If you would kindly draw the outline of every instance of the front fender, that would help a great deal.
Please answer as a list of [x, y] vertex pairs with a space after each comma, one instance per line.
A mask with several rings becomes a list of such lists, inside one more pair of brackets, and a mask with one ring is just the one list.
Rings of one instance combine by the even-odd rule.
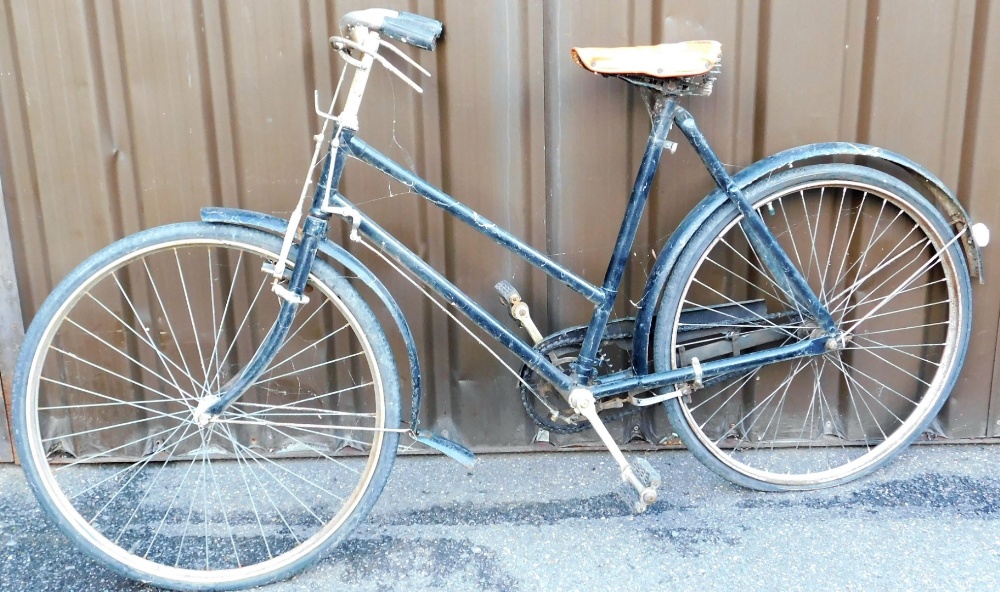
[[[406, 346], [410, 369], [412, 389], [411, 429], [416, 430], [418, 426], [420, 403], [422, 396], [422, 387], [421, 374], [415, 341], [407, 321], [401, 309], [388, 291], [378, 278], [354, 256], [340, 246], [328, 240], [320, 242], [319, 250], [325, 256], [341, 264], [369, 287], [380, 299], [394, 320]], [[201, 209], [201, 218], [204, 222], [237, 225], [262, 230], [279, 236], [283, 235], [287, 227], [287, 221], [277, 217], [251, 211], [232, 208], [209, 207]]]
[[[910, 177], [900, 179], [921, 187], [933, 197], [934, 201], [958, 232], [971, 228], [972, 222], [967, 212], [955, 196], [938, 177], [919, 164], [895, 152], [864, 144], [841, 142], [828, 142], [801, 146], [777, 153], [754, 163], [733, 176], [734, 182], [742, 189], [787, 167], [816, 160], [842, 156], [850, 156], [890, 163], [904, 170]], [[656, 307], [666, 281], [684, 246], [711, 216], [729, 200], [721, 190], [716, 189], [699, 203], [680, 224], [658, 256], [649, 274], [639, 306], [635, 324], [633, 355], [633, 367], [638, 375], [648, 372], [650, 336]], [[980, 247], [972, 240], [971, 232], [961, 241], [969, 264], [970, 275], [984, 281]]]

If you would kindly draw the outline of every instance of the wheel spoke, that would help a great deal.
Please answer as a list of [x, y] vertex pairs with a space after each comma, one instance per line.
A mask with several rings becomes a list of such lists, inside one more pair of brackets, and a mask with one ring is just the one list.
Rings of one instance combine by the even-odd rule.
[[175, 332], [168, 313], [161, 297], [159, 290], [147, 263], [144, 259], [143, 266], [149, 281], [149, 285], [153, 292], [158, 303], [172, 340], [180, 358], [185, 375], [191, 378], [192, 390], [198, 392], [199, 389], [184, 355], [183, 350]]
[[[255, 416], [267, 412], [271, 412], [281, 409], [295, 409], [299, 404], [339, 395], [351, 391], [373, 385], [375, 383], [368, 382], [329, 392], [312, 396], [295, 401], [278, 405], [261, 405], [261, 410], [244, 414], [247, 416]], [[238, 401], [236, 405], [248, 405], [248, 403]]]
[[[782, 172], [748, 189], [746, 194], [812, 289], [841, 326], [845, 338], [817, 357], [780, 361], [748, 373], [719, 377], [687, 396], [667, 402], [672, 426], [688, 447], [704, 451], [700, 457], [722, 475], [742, 475], [740, 483], [763, 488], [808, 488], [847, 481], [885, 462], [927, 424], [960, 365], [958, 344], [968, 339], [968, 312], [962, 303], [969, 282], [959, 273], [964, 265], [951, 244], [962, 237], [946, 231], [948, 225], [919, 194], [879, 173], [854, 164], [810, 165]], [[657, 371], [682, 367], [694, 356], [716, 362], [750, 353], [764, 353], [788, 343], [821, 336], [825, 333], [759, 262], [759, 246], [749, 239], [736, 206], [725, 206], [704, 222], [699, 233], [683, 246], [660, 303], [656, 335], [666, 346], [653, 345]], [[712, 315], [712, 323], [681, 322], [681, 311]], [[675, 319], [676, 326], [661, 326], [662, 319]]]
[[[758, 409], [766, 406], [777, 394], [779, 390], [783, 393], [787, 393], [787, 391], [795, 377], [801, 372], [805, 364], [804, 360], [798, 360], [797, 364], [789, 373], [785, 380], [773, 391], [760, 402], [756, 405], [740, 419], [740, 424], [748, 417], [755, 416], [750, 425], [744, 431], [748, 439], [754, 426], [763, 414], [757, 413]], [[715, 443], [717, 444], [722, 438]]]
[[[174, 249], [174, 256], [177, 266], [177, 270], [181, 288], [183, 294], [191, 326], [192, 332], [195, 342], [195, 346], [199, 361], [201, 365], [202, 375], [205, 376], [207, 382], [208, 371], [205, 365], [204, 355], [201, 345], [199, 332], [195, 321], [190, 299], [179, 255], [176, 249]], [[207, 383], [202, 383], [202, 392], [208, 392]], [[211, 287], [213, 282], [208, 282]]]
[[326, 366], [354, 358], [358, 356], [364, 355], [364, 352], [356, 352], [356, 353], [317, 363], [312, 365], [274, 376], [269, 376], [251, 384], [253, 386], [299, 374], [318, 368]]
[[[101, 485], [126, 473], [151, 459], [154, 455], [152, 454], [132, 463], [84, 489], [67, 496], [71, 500], [91, 491]], [[195, 434], [184, 434], [174, 445], [168, 456], [168, 460], [177, 446]], [[177, 428], [168, 431], [173, 432]]]
[[[304, 347], [281, 361], [273, 364], [270, 366], [269, 371], [273, 372], [277, 368], [283, 365], [298, 356], [309, 350], [314, 348], [321, 343], [336, 335], [349, 326], [346, 322], [345, 324], [317, 340]], [[262, 380], [271, 380], [274, 378], [269, 376]], [[313, 314], [314, 314], [320, 310], [318, 308]]]
[[109, 374], [125, 381], [144, 390], [160, 396], [162, 398], [178, 402], [182, 402], [188, 399], [174, 397], [125, 376], [112, 370], [103, 367], [84, 359], [73, 353], [61, 349], [55, 346], [50, 346], [51, 349], [67, 357], [91, 367], [103, 373]]
[[[905, 289], [897, 293], [897, 296], [913, 292], [922, 292], [930, 287], [946, 281], [945, 279], [931, 281]], [[844, 316], [857, 309], [858, 308], [875, 301], [871, 296], [874, 292], [874, 290], [869, 292], [868, 296], [854, 304], [844, 310]], [[933, 305], [930, 304], [925, 304], [924, 307], [929, 307]]]
[[827, 255], [827, 260], [821, 278], [821, 286], [820, 297], [823, 302], [829, 302], [828, 295], [827, 286], [832, 289], [833, 284], [828, 284], [829, 274], [833, 262], [832, 257], [837, 245], [837, 238], [839, 231], [840, 225], [844, 212], [844, 204], [847, 193], [847, 188], [844, 188], [841, 192], [834, 228], [830, 241], [830, 248]]
[[169, 397], [150, 400], [144, 400], [140, 403], [132, 402], [117, 398], [72, 384], [43, 376], [39, 380], [42, 381], [111, 401], [111, 403], [93, 404], [76, 404], [53, 406], [40, 406], [38, 410], [66, 409], [71, 409], [84, 408], [90, 406], [104, 406], [111, 405], [132, 407], [147, 412], [156, 414], [167, 415], [166, 413], [145, 406], [151, 404], [159, 404], [163, 403], [174, 404], [181, 403], [188, 409], [192, 407], [186, 402], [191, 399], [178, 399]]
[[190, 463], [175, 491], [174, 494], [154, 532], [149, 544], [142, 556], [144, 559], [147, 558], [155, 543], [156, 539], [161, 531], [172, 509], [180, 494], [184, 490], [184, 486], [191, 471], [198, 458], [192, 458]]
[[90, 463], [100, 459], [113, 460], [112, 453], [117, 452], [138, 443], [172, 431], [175, 428], [171, 427], [159, 431], [149, 435], [139, 437], [124, 444], [119, 445], [88, 457], [79, 458], [70, 463], [60, 465], [50, 471], [54, 473], [64, 472], [73, 467], [86, 463]]
[[[729, 302], [745, 310], [756, 318], [758, 318], [765, 322], [767, 326], [774, 328], [780, 329], [787, 334], [794, 337], [793, 333], [772, 322], [768, 319], [761, 317], [744, 305], [731, 299], [730, 298]], [[706, 288], [715, 294], [723, 297], [723, 295], [700, 280], [696, 279], [695, 281], [700, 285]], [[743, 321], [744, 319], [735, 316], [721, 311], [721, 315], [731, 318]], [[712, 310], [710, 307], [700, 307], [708, 310]]]
[[179, 382], [171, 370], [171, 366], [194, 384], [195, 379], [178, 364], [164, 353], [156, 344], [150, 332], [150, 327], [141, 322], [142, 317], [137, 310], [133, 301], [119, 280], [117, 273], [112, 273], [111, 277], [123, 301], [128, 305], [129, 311], [143, 329], [142, 335], [117, 313], [108, 308], [105, 304], [93, 296], [89, 291], [86, 296], [100, 307], [154, 352], [158, 359], [164, 366], [165, 370], [170, 378], [170, 383], [180, 390]]
[[[279, 426], [286, 427], [282, 424], [278, 424], [273, 422], [266, 422], [259, 424], [274, 431], [298, 444], [303, 447], [317, 454], [339, 466], [355, 474], [360, 474], [360, 472], [350, 467], [344, 463], [324, 453], [320, 450], [295, 437], [280, 429]], [[308, 431], [308, 433], [313, 433], [327, 435], [320, 432], [316, 432]], [[228, 425], [222, 424], [226, 426], [226, 430], [229, 430]], [[341, 438], [346, 441], [352, 441], [347, 439]], [[288, 426], [293, 428], [296, 426]], [[337, 436], [330, 436], [335, 438]]]
[[[223, 310], [218, 323], [213, 323], [214, 340], [212, 350], [212, 355], [209, 360], [209, 366], [215, 363], [214, 381], [210, 386], [216, 390], [220, 390], [221, 386], [222, 361], [218, 354], [219, 345], [224, 326], [230, 307], [232, 303], [234, 290], [238, 282], [240, 268], [243, 262], [243, 252], [240, 252], [233, 272], [229, 290]], [[214, 277], [209, 280], [214, 283]]]
[[225, 366], [228, 360], [230, 355], [235, 347], [240, 335], [245, 327], [265, 287], [268, 279], [265, 276], [261, 281], [252, 301], [248, 307], [244, 316], [232, 338], [232, 342], [219, 363], [220, 368]]
[[[243, 468], [242, 456], [239, 452], [235, 452], [235, 445], [234, 448], [235, 455], [242, 479], [246, 488], [248, 496], [261, 536], [263, 542], [269, 558], [273, 558], [273, 554], [268, 543], [262, 520], [254, 498], [254, 494]], [[222, 427], [226, 432], [230, 440], [236, 440], [228, 426], [224, 425]]]
[[[773, 298], [787, 307], [792, 307], [788, 302], [774, 291], [765, 288], [736, 273], [728, 268], [719, 263], [714, 258], [710, 257], [705, 260], [727, 273], [732, 277], [738, 279], [753, 288]], [[770, 276], [757, 265], [753, 263], [737, 249], [724, 240], [720, 243], [725, 245], [738, 257], [754, 270], [762, 277], [766, 278], [770, 281]], [[775, 286], [772, 280], [772, 286]]]
[[277, 258], [281, 240], [223, 225], [187, 224], [147, 231], [147, 244], [135, 237], [101, 252], [100, 274], [79, 278], [59, 296], [68, 304], [54, 309], [29, 347], [34, 354], [24, 396], [27, 421], [20, 419], [30, 444], [23, 457], [41, 477], [35, 484], [59, 518], [78, 533], [90, 552], [110, 558], [131, 575], [181, 588], [234, 587], [286, 572], [317, 553], [368, 510], [384, 485], [390, 459], [397, 449], [400, 428], [398, 383], [392, 358], [378, 359], [373, 351], [388, 346], [373, 314], [345, 280], [318, 259], [308, 278], [310, 302], [300, 307], [269, 371], [219, 416], [200, 426], [192, 412], [246, 364], [278, 317], [281, 301], [267, 296], [270, 277], [259, 269]]
[[[137, 465], [133, 473], [125, 482], [88, 521], [93, 524], [104, 510], [125, 490], [140, 473], [143, 467], [153, 460], [154, 455], [150, 455]], [[168, 440], [185, 424], [178, 424], [170, 433], [167, 437]]]
[[116, 544], [120, 539], [139, 512], [153, 488], [156, 482], [162, 474], [174, 451], [184, 440], [188, 432], [193, 423], [184, 424], [184, 429], [178, 442], [172, 444], [167, 459], [163, 461], [153, 478], [145, 488], [143, 495], [136, 504], [127, 521], [122, 527], [115, 539]]

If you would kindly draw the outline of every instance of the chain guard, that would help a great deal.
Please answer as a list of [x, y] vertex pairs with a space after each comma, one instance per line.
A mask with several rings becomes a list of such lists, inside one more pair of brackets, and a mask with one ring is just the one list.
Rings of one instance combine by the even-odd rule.
[[[524, 364], [519, 372], [523, 381], [520, 385], [521, 400], [526, 412], [536, 425], [554, 433], [578, 433], [592, 428], [590, 422], [581, 416], [577, 416], [570, 406], [554, 387]], [[597, 382], [601, 376], [630, 369], [633, 331], [633, 318], [609, 322], [598, 352]], [[568, 374], [572, 372], [571, 364], [576, 361], [588, 327], [580, 326], [561, 331], [546, 338], [534, 347]], [[598, 411], [603, 422], [609, 422], [641, 412], [642, 408], [633, 406], [623, 401], [623, 407]], [[553, 420], [552, 413], [540, 397], [557, 410], [557, 417]], [[525, 386], [525, 382], [533, 387], [534, 393]]]
[[[767, 313], [762, 300], [753, 300], [713, 309], [682, 311], [683, 328], [679, 330], [680, 344], [700, 342], [699, 357], [706, 355], [713, 359], [740, 354], [732, 345], [737, 342], [732, 337], [733, 319], [739, 319], [743, 325], [751, 324], [766, 329], [780, 319], [798, 322], [803, 321], [796, 312], [788, 311]], [[554, 387], [526, 366], [521, 366], [520, 375], [523, 381], [520, 386], [522, 404], [529, 416], [539, 426], [554, 433], [577, 433], [591, 428], [589, 421], [576, 414]], [[631, 352], [635, 318], [625, 318], [608, 323], [598, 352], [597, 381], [612, 374], [631, 370]], [[570, 374], [586, 334], [587, 327], [579, 326], [551, 334], [534, 348]], [[640, 412], [644, 408], [631, 405], [620, 396], [621, 407], [600, 409], [599, 414], [603, 422], [614, 421]], [[705, 340], [706, 333], [715, 335], [716, 341], [727, 345], [720, 350]], [[735, 375], [723, 375], [705, 382], [711, 384], [731, 379]], [[609, 397], [597, 401], [598, 406], [614, 401], [617, 397]], [[759, 346], [763, 343], [753, 343], [751, 347]], [[534, 392], [523, 384], [530, 384]]]

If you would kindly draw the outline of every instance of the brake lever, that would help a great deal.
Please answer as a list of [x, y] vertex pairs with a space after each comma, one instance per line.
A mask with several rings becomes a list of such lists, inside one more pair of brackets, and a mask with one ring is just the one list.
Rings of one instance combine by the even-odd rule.
[[417, 62], [403, 52], [399, 48], [383, 39], [379, 40], [381, 46], [390, 50], [427, 77], [431, 77], [431, 73], [425, 69]]
[[[417, 92], [422, 94], [423, 89], [411, 79], [403, 73], [383, 56], [380, 55], [376, 52], [371, 52], [367, 50], [360, 44], [348, 39], [337, 36], [330, 37], [331, 44], [345, 60], [357, 67], [362, 67], [362, 64], [356, 59], [345, 54], [346, 49], [356, 50], [370, 55], [386, 68], [389, 72], [397, 76]], [[403, 56], [405, 60], [414, 65], [422, 72], [429, 76], [429, 73], [406, 56], [396, 48], [392, 47], [397, 54]], [[386, 43], [380, 40], [380, 45]]]

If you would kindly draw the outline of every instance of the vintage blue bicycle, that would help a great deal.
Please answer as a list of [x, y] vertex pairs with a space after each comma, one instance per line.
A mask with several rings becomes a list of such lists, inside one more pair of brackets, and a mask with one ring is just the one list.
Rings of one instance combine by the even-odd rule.
[[[604, 281], [595, 286], [380, 153], [358, 137], [358, 116], [369, 75], [377, 63], [420, 90], [386, 55], [422, 69], [386, 39], [433, 51], [443, 24], [422, 16], [375, 9], [347, 13], [332, 44], [353, 76], [341, 112], [317, 109], [323, 119], [309, 171], [322, 166], [314, 191], [308, 179], [290, 221], [250, 211], [207, 207], [200, 222], [158, 227], [124, 238], [88, 259], [59, 285], [38, 312], [21, 349], [13, 400], [16, 445], [30, 484], [45, 511], [80, 548], [125, 576], [177, 589], [229, 589], [259, 585], [298, 573], [348, 536], [370, 511], [388, 479], [402, 434], [471, 464], [472, 452], [420, 427], [421, 375], [416, 345], [400, 308], [382, 284], [353, 254], [326, 238], [331, 217], [347, 222], [354, 250], [369, 249], [437, 297], [442, 309], [459, 312], [524, 362], [517, 378], [525, 408], [538, 425], [553, 431], [594, 430], [618, 463], [623, 492], [636, 512], [655, 502], [660, 477], [647, 461], [623, 455], [604, 423], [661, 404], [682, 442], [715, 473], [743, 486], [765, 490], [807, 489], [841, 484], [877, 469], [926, 430], [956, 382], [970, 338], [971, 277], [982, 278], [979, 248], [989, 239], [935, 175], [898, 154], [850, 142], [813, 144], [774, 155], [730, 176], [678, 98], [709, 94], [720, 64], [720, 44], [707, 41], [633, 48], [576, 48], [572, 55], [585, 69], [636, 85], [649, 97], [652, 127]], [[348, 156], [372, 166], [574, 290], [595, 306], [590, 324], [542, 336], [513, 285], [501, 280], [498, 291], [514, 322], [497, 319], [355, 207], [338, 189]], [[683, 221], [655, 260], [634, 319], [610, 318], [653, 176], [676, 125], [718, 185]], [[371, 306], [386, 312], [406, 353], [413, 409], [404, 421], [396, 358]]]

